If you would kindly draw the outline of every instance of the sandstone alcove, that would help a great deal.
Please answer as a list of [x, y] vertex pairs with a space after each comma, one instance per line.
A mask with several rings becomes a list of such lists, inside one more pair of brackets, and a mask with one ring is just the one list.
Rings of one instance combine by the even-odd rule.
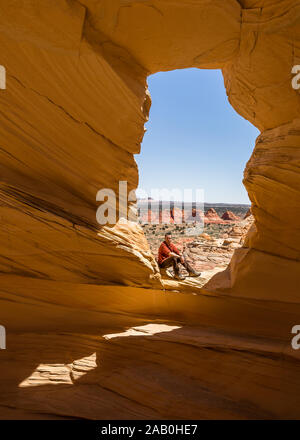
[[[118, 413], [135, 418], [167, 417], [286, 418], [299, 417], [299, 386], [297, 352], [290, 348], [290, 329], [299, 321], [299, 258], [300, 234], [297, 222], [300, 213], [299, 174], [300, 119], [299, 92], [291, 87], [293, 65], [300, 64], [300, 6], [298, 0], [90, 0], [54, 2], [50, 0], [26, 2], [18, 0], [1, 5], [1, 64], [7, 69], [6, 90], [0, 90], [1, 120], [0, 143], [1, 289], [0, 323], [7, 329], [7, 347], [0, 365], [0, 402], [3, 416], [42, 417], [80, 417], [85, 407], [84, 417], [100, 417], [119, 392]], [[261, 131], [244, 173], [244, 182], [250, 198], [257, 231], [248, 236], [243, 247], [230, 262], [226, 287], [220, 278], [196, 295], [164, 291], [158, 271], [143, 234], [131, 223], [100, 229], [96, 221], [96, 193], [101, 188], [117, 189], [119, 180], [128, 180], [129, 190], [137, 188], [139, 174], [133, 156], [139, 153], [150, 104], [146, 78], [152, 73], [189, 67], [222, 69], [229, 101], [236, 111]], [[83, 381], [67, 390], [53, 382], [23, 390], [18, 386], [43, 363], [70, 365], [76, 359], [89, 358], [95, 352], [100, 366], [102, 355], [107, 368], [89, 375], [89, 384]], [[100, 339], [103, 335], [121, 333], [132, 327], [150, 323], [181, 327], [165, 335], [142, 338], [127, 337], [109, 347]], [[100, 398], [99, 390], [111, 392], [102, 405], [86, 405]], [[144, 392], [153, 386], [151, 371], [158, 371], [159, 382], [152, 394]], [[156, 396], [163, 391], [168, 398], [160, 404]], [[135, 387], [127, 387], [128, 376], [136, 380]], [[209, 372], [221, 370], [225, 373], [210, 378]], [[175, 362], [159, 354], [169, 351]], [[192, 399], [193, 413], [186, 411]], [[181, 385], [179, 398], [177, 383], [179, 376]]]

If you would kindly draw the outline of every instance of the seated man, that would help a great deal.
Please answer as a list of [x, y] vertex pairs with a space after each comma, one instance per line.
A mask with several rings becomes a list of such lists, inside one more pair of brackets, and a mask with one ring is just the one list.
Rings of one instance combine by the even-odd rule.
[[171, 266], [173, 266], [175, 276], [173, 277], [182, 281], [186, 277], [179, 275], [179, 262], [185, 267], [189, 274], [189, 276], [196, 277], [201, 275], [194, 270], [180, 253], [176, 246], [172, 242], [172, 234], [169, 232], [165, 234], [165, 240], [160, 246], [158, 254], [158, 263], [159, 267], [165, 269]]

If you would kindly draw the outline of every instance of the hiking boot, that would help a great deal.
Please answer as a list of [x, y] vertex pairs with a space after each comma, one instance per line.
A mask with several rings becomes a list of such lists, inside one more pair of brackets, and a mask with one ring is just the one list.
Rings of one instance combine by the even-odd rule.
[[174, 279], [182, 281], [183, 279], [184, 281], [186, 277], [180, 274], [175, 274], [174, 277]]
[[188, 263], [186, 263], [185, 267], [189, 274], [189, 277], [198, 277], [202, 274], [200, 272], [196, 272], [192, 266]]
[[200, 272], [192, 271], [189, 272], [189, 277], [198, 277], [202, 274]]

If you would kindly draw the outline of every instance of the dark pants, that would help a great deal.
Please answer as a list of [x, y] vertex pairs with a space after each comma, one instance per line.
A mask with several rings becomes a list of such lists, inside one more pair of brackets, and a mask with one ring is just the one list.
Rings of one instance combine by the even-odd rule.
[[191, 267], [189, 263], [184, 260], [184, 261], [182, 264], [180, 257], [171, 256], [167, 258], [160, 264], [160, 268], [167, 268], [173, 266], [174, 272], [177, 275], [179, 272], [179, 263], [181, 263], [189, 273], [194, 272], [193, 268]]

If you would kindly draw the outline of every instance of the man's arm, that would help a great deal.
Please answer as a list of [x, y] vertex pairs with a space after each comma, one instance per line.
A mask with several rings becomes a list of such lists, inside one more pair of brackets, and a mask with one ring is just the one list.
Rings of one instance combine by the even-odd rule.
[[175, 255], [179, 256], [182, 263], [184, 262], [184, 258], [183, 256], [175, 245], [172, 245], [172, 252], [175, 257]]
[[179, 256], [181, 256], [181, 254], [177, 247], [176, 246], [172, 244], [172, 246], [171, 251]]

